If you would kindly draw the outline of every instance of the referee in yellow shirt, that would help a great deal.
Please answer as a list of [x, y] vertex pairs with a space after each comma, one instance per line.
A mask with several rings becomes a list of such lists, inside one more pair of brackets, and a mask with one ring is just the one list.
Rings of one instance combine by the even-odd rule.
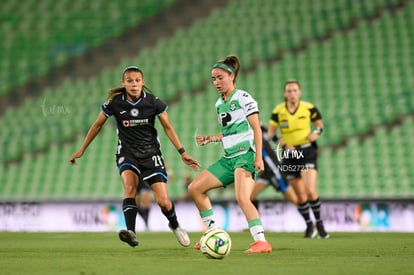
[[[321, 204], [317, 190], [317, 148], [316, 141], [323, 131], [324, 126], [320, 112], [311, 102], [300, 101], [301, 93], [301, 88], [299, 82], [295, 80], [288, 80], [285, 84], [284, 91], [285, 102], [278, 105], [273, 109], [268, 129], [268, 136], [274, 138], [279, 127], [281, 135], [277, 148], [277, 154], [282, 163], [279, 167], [286, 177], [294, 189], [298, 199], [298, 210], [306, 222], [305, 238], [313, 238], [318, 235], [321, 238], [329, 238], [329, 234], [325, 230], [320, 214]], [[316, 231], [310, 216], [310, 209], [312, 209], [316, 222]]]

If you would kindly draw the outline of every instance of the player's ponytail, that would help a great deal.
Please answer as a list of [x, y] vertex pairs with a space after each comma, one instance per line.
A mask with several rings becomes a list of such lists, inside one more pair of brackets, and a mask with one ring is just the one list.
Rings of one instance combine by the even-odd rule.
[[116, 87], [118, 88], [113, 88], [108, 91], [108, 95], [107, 99], [111, 101], [114, 97], [118, 95], [126, 92], [125, 88], [123, 87]]
[[145, 84], [143, 87], [143, 91], [144, 90], [148, 93], [154, 94], [153, 93]]
[[[235, 83], [240, 67], [240, 62], [238, 57], [234, 55], [229, 55], [223, 60], [218, 61], [213, 67], [214, 68], [221, 68], [232, 74], [234, 74], [234, 78], [233, 82]], [[224, 66], [221, 66], [221, 64], [224, 64]]]

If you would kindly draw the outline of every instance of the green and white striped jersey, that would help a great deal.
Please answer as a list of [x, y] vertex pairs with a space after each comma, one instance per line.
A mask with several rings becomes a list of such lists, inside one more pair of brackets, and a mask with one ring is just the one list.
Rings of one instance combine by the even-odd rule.
[[250, 94], [243, 90], [235, 89], [229, 99], [225, 102], [221, 96], [218, 100], [215, 105], [223, 137], [222, 142], [224, 149], [224, 153], [225, 157], [230, 158], [246, 153], [251, 148], [255, 151], [253, 131], [247, 119], [248, 116], [255, 113], [259, 113], [258, 104]]

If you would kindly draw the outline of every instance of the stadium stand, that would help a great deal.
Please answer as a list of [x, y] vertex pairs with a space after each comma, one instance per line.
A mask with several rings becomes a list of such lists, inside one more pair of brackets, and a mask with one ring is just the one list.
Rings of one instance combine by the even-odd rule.
[[[412, 1], [332, 1], [328, 0], [285, 4], [267, 0], [230, 1], [226, 8], [215, 10], [207, 19], [198, 21], [189, 28], [177, 30], [170, 39], [161, 39], [154, 48], [143, 50], [135, 58], [122, 60], [120, 64], [89, 80], [67, 80], [58, 87], [45, 90], [40, 97], [27, 100], [21, 108], [8, 110], [0, 119], [0, 128], [9, 129], [8, 134], [0, 136], [4, 151], [2, 159], [0, 199], [110, 199], [119, 197], [122, 189], [114, 161], [116, 141], [113, 125], [109, 124], [91, 146], [77, 167], [69, 167], [67, 159], [80, 143], [90, 123], [94, 120], [105, 97], [105, 91], [120, 81], [119, 73], [127, 64], [138, 64], [144, 69], [148, 85], [156, 94], [170, 102], [170, 116], [186, 147], [205, 167], [223, 153], [220, 147], [198, 148], [192, 139], [196, 133], [214, 133], [218, 131], [213, 105], [218, 95], [211, 87], [205, 88], [211, 64], [228, 53], [235, 53], [241, 57], [242, 71], [238, 86], [252, 92], [258, 100], [261, 107], [261, 118], [265, 123], [275, 103], [282, 100], [282, 83], [289, 78], [299, 79], [304, 89], [304, 98], [316, 103], [323, 113], [327, 128], [320, 142], [322, 148], [319, 183], [321, 195], [326, 198], [412, 198], [414, 193], [410, 155], [402, 149], [389, 150], [398, 140], [406, 149], [414, 145], [410, 137], [413, 124], [414, 101], [413, 63], [407, 56], [412, 56], [413, 24], [412, 17], [414, 6]], [[160, 133], [166, 160], [173, 170], [177, 180], [169, 185], [173, 199], [179, 197], [184, 189], [180, 182], [184, 174], [192, 173], [178, 159], [178, 155], [165, 136]], [[231, 33], [245, 33], [241, 36], [217, 37], [217, 28], [224, 23]], [[231, 198], [231, 191], [214, 193], [214, 199]], [[269, 190], [261, 195], [265, 198], [275, 198], [274, 191]]]
[[11, 91], [13, 87], [25, 83], [30, 79], [44, 74], [52, 68], [64, 64], [72, 57], [80, 55], [87, 49], [97, 47], [102, 44], [105, 40], [119, 36], [127, 28], [139, 24], [147, 18], [154, 15], [160, 10], [173, 4], [175, 0], [145, 0], [135, 1], [131, 0], [101, 1], [79, 1], [67, 0], [57, 1], [47, 0], [41, 1], [27, 0], [23, 5], [18, 1], [7, 1], [3, 3], [0, 12], [0, 26], [2, 34], [7, 34], [2, 37], [2, 49], [0, 53], [1, 66], [0, 75], [0, 95]]
[[[270, 25], [263, 22], [254, 29], [250, 26], [257, 24], [256, 19], [244, 20], [242, 26], [238, 25], [239, 29], [250, 34], [248, 39], [243, 39], [238, 43], [232, 42], [237, 40], [230, 38], [218, 40], [210, 37], [219, 18], [225, 18], [242, 15], [250, 12], [260, 18], [268, 17], [262, 10], [277, 12], [281, 14], [276, 18], [282, 18], [294, 11], [294, 6], [281, 6], [280, 11], [274, 8], [272, 1], [262, 1], [268, 5], [268, 9], [263, 9], [251, 1], [247, 1], [242, 5], [237, 5], [237, 10], [231, 2], [227, 10], [229, 14], [225, 14], [226, 10], [220, 10], [212, 14], [209, 19], [196, 24], [187, 32], [179, 31], [173, 38], [166, 41], [162, 40], [152, 49], [143, 52], [135, 58], [122, 61], [118, 71], [130, 63], [140, 64], [150, 78], [153, 90], [161, 97], [167, 100], [176, 98], [193, 89], [190, 87], [199, 87], [203, 84], [203, 80], [199, 72], [208, 70], [212, 59], [218, 57], [220, 52], [238, 52], [242, 56], [248, 54], [243, 60], [247, 63], [242, 66], [249, 66], [255, 59], [259, 59], [259, 52], [266, 52], [257, 41], [261, 39], [265, 43], [270, 40], [283, 41], [289, 41], [288, 37], [278, 37], [284, 33], [300, 33], [303, 41], [311, 37], [311, 32], [303, 32], [300, 24], [290, 24], [288, 29], [282, 24], [278, 29], [270, 28], [260, 32], [256, 31], [263, 25]], [[61, 108], [63, 103], [67, 106], [79, 106], [78, 102], [85, 102], [82, 96], [99, 100], [101, 92], [119, 81], [114, 71], [102, 74], [88, 83], [81, 81], [74, 83], [69, 82], [65, 89], [49, 89], [35, 101], [28, 105], [42, 106], [42, 113], [44, 108], [53, 110]], [[39, 134], [36, 130], [51, 127], [64, 128], [66, 121], [62, 116], [56, 116], [57, 118], [54, 122], [59, 125], [49, 126], [51, 122], [40, 117], [38, 123], [32, 123], [32, 127], [21, 128], [26, 133], [17, 133], [17, 136]], [[311, 16], [302, 9], [303, 16], [307, 15], [307, 20], [312, 21], [321, 14], [344, 7], [344, 3], [335, 3], [328, 1], [328, 3], [318, 6], [320, 10], [315, 10], [315, 15]], [[87, 89], [95, 94], [91, 96], [89, 93], [79, 93], [73, 98], [74, 91]], [[96, 102], [90, 102], [91, 106], [85, 106], [85, 110], [92, 110]], [[326, 30], [331, 20], [323, 20]], [[176, 66], [176, 64], [187, 64], [191, 61], [191, 66]], [[287, 51], [296, 45], [285, 45]], [[52, 98], [61, 105], [49, 102]], [[85, 129], [86, 125], [83, 129], [76, 128], [72, 133]], [[8, 153], [5, 153], [5, 160], [9, 160]], [[266, 55], [262, 59], [269, 59], [271, 55]], [[318, 56], [310, 53], [311, 59]], [[315, 9], [312, 5], [308, 4], [308, 8]], [[10, 110], [10, 114], [14, 115], [15, 110]], [[164, 62], [153, 63], [158, 59]], [[256, 33], [260, 33], [260, 37], [255, 37]], [[35, 151], [40, 148], [30, 147]], [[60, 134], [56, 137], [60, 141]], [[210, 53], [213, 48], [216, 52]], [[12, 136], [6, 138], [13, 140]], [[252, 51], [252, 46], [257, 47]], [[204, 51], [198, 51], [201, 47]], [[11, 154], [14, 158], [17, 154]]]

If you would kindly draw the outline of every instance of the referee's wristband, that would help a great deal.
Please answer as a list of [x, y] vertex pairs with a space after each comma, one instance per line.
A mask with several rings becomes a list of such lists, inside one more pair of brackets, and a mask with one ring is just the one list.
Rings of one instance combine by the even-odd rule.
[[180, 155], [184, 153], [185, 151], [186, 150], [182, 147], [178, 149], [177, 150]]
[[315, 131], [316, 131], [318, 135], [322, 134], [323, 130], [323, 128], [319, 126], [318, 125], [315, 129]]

